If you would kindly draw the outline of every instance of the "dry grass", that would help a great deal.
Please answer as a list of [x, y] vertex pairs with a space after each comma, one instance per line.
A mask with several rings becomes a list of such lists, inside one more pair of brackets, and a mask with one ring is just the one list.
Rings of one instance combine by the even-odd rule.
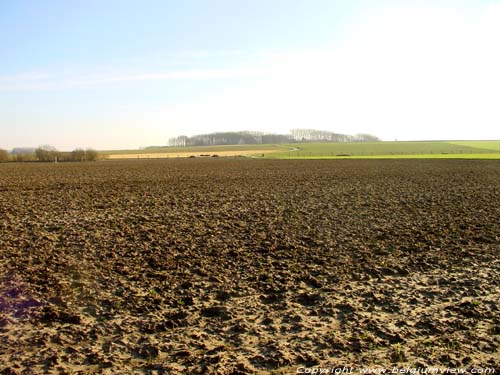
[[224, 151], [213, 152], [209, 153], [191, 152], [181, 152], [159, 153], [138, 153], [116, 154], [112, 154], [107, 156], [108, 159], [147, 159], [180, 158], [185, 158], [193, 156], [198, 157], [209, 155], [209, 156], [216, 155], [221, 157], [242, 156], [259, 155], [264, 154], [275, 153], [277, 149], [269, 149], [267, 150], [246, 150]]

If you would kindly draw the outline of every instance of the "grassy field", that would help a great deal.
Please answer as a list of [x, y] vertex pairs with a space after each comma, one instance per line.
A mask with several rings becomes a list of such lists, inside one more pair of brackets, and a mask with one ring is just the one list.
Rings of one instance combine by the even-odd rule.
[[356, 143], [310, 143], [290, 144], [285, 146], [289, 147], [289, 151], [279, 152], [265, 155], [265, 157], [278, 159], [289, 158], [305, 159], [334, 158], [463, 158], [500, 159], [500, 141], [459, 141], [455, 142], [441, 141], [431, 141], [423, 142], [390, 142]]
[[327, 159], [350, 158], [405, 158], [437, 158], [500, 159], [500, 141], [419, 141], [413, 142], [321, 143], [303, 143], [276, 145], [274, 144], [254, 145], [207, 146], [191, 147], [157, 147], [138, 150], [126, 150], [104, 151], [99, 152], [103, 159], [129, 159], [191, 157], [204, 155], [235, 156], [248, 156], [275, 159]]
[[452, 141], [448, 143], [451, 143], [457, 145], [465, 146], [495, 151], [500, 152], [500, 141]]
[[310, 155], [302, 156], [302, 155], [298, 157], [292, 153], [291, 155], [284, 155], [280, 158], [272, 157], [274, 159], [294, 159], [311, 160], [334, 159], [480, 159], [491, 160], [500, 159], [500, 153], [492, 153], [450, 154], [407, 154], [367, 155], [337, 156], [330, 156], [322, 154], [309, 156]]

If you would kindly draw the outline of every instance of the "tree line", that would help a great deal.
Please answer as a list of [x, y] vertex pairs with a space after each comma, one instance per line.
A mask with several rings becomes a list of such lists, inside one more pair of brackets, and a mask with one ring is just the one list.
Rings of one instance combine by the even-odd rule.
[[6, 150], [0, 149], [0, 162], [7, 162], [11, 161], [16, 162], [26, 162], [30, 161], [49, 162], [75, 162], [94, 161], [98, 159], [98, 152], [90, 148], [86, 149], [78, 148], [70, 152], [66, 152], [58, 151], [55, 147], [48, 145], [44, 145], [35, 149], [27, 148], [16, 148], [9, 152]]
[[292, 129], [289, 134], [276, 134], [252, 131], [230, 132], [218, 132], [207, 134], [195, 135], [190, 137], [183, 135], [169, 139], [168, 145], [174, 147], [202, 146], [223, 145], [263, 144], [268, 144], [316, 142], [376, 142], [381, 140], [378, 137], [365, 133], [354, 135], [341, 134], [328, 131], [309, 129]]

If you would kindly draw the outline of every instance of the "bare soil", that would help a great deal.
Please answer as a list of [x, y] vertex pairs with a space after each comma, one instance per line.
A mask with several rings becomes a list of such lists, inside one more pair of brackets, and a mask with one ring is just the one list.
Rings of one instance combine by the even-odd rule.
[[297, 367], [368, 366], [407, 366], [488, 367], [500, 370], [500, 161], [421, 160], [272, 161], [213, 158], [172, 160], [0, 165], [0, 374], [295, 374]]

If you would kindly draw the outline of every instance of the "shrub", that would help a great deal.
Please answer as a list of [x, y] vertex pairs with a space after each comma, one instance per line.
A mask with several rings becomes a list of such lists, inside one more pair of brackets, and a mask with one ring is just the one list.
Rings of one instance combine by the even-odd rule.
[[87, 162], [88, 161], [95, 161], [98, 159], [98, 155], [97, 151], [96, 151], [92, 149], [88, 148], [85, 152]]
[[9, 159], [9, 154], [6, 150], [0, 149], [0, 162], [4, 162], [9, 161], [10, 157]]
[[13, 160], [16, 162], [22, 162], [35, 161], [36, 159], [36, 158], [35, 154], [25, 153], [19, 153], [13, 155]]

